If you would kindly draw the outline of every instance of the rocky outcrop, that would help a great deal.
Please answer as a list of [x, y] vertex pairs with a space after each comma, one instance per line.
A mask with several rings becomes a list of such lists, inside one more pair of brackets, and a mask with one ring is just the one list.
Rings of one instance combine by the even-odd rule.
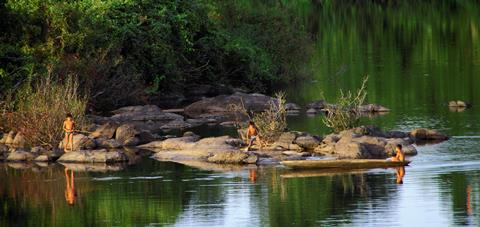
[[115, 139], [120, 143], [125, 146], [135, 146], [139, 144], [140, 140], [136, 137], [139, 133], [139, 132], [135, 127], [133, 124], [123, 124], [117, 128], [115, 135]]
[[60, 162], [65, 162], [86, 163], [109, 163], [124, 162], [128, 162], [128, 158], [123, 151], [117, 150], [111, 150], [111, 151], [104, 149], [99, 150], [84, 150], [80, 151], [68, 152], [61, 156], [58, 160]]
[[168, 113], [164, 112], [158, 107], [154, 105], [147, 105], [143, 106], [129, 106], [118, 109], [112, 112], [114, 115], [110, 117], [88, 116], [95, 123], [103, 124], [108, 123], [112, 124], [108, 127], [102, 129], [105, 131], [95, 133], [94, 137], [107, 134], [107, 137], [111, 135], [111, 130], [115, 125], [130, 124], [134, 125], [137, 130], [140, 131], [159, 132], [166, 127], [168, 128], [168, 124], [174, 124], [170, 122], [176, 122], [175, 125], [179, 124], [178, 122], [184, 122], [184, 117], [180, 115], [173, 113]]
[[211, 98], [206, 98], [191, 104], [185, 108], [185, 114], [190, 117], [195, 118], [215, 118], [226, 119], [233, 118], [229, 109], [229, 106], [234, 105], [244, 106], [248, 111], [259, 112], [264, 110], [269, 107], [270, 102], [275, 101], [275, 99], [271, 97], [262, 94], [252, 93], [254, 94], [249, 94], [238, 92], [231, 95], [222, 95]]
[[[216, 163], [229, 164], [241, 164], [254, 163], [258, 160], [255, 154], [242, 152], [238, 146], [241, 144], [239, 140], [226, 136], [205, 138], [200, 140], [192, 136], [186, 136], [184, 137], [167, 139], [156, 145], [156, 148], [149, 148], [156, 152], [153, 157], [158, 160], [180, 161], [187, 160], [203, 161]], [[149, 147], [153, 147], [153, 143], [150, 143]]]
[[27, 147], [27, 142], [25, 138], [22, 133], [17, 133], [15, 136], [14, 140], [12, 141], [11, 146], [18, 148], [22, 148]]
[[415, 140], [417, 141], [426, 140], [435, 140], [440, 141], [447, 140], [450, 138], [449, 137], [435, 130], [428, 129], [422, 128], [417, 128], [419, 129], [415, 129], [410, 132], [410, 137]]
[[314, 112], [319, 112], [323, 110], [328, 104], [323, 100], [319, 100], [308, 104], [307, 107], [308, 110], [314, 110], [311, 112], [316, 111]]
[[[323, 139], [321, 144], [314, 149], [314, 152], [319, 154], [331, 156], [342, 159], [385, 158], [393, 155], [394, 148], [397, 144], [401, 144], [406, 155], [414, 155], [418, 153], [412, 143], [413, 141], [408, 138], [388, 138], [393, 133], [385, 133], [373, 126], [363, 126], [357, 128], [343, 131], [338, 134], [332, 134], [328, 135]], [[395, 133], [399, 136], [404, 136], [399, 133]]]

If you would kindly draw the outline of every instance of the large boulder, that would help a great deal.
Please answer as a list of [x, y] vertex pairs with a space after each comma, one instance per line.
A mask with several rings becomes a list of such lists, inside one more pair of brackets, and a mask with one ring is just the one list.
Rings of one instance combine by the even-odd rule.
[[137, 134], [138, 136], [139, 132], [135, 127], [134, 125], [130, 124], [123, 124], [117, 128], [115, 135], [115, 139], [122, 144], [126, 146], [133, 146], [137, 145], [139, 141], [135, 141], [136, 143], [137, 144], [133, 143], [132, 142], [133, 139], [134, 141]]
[[304, 136], [300, 136], [296, 138], [294, 143], [307, 150], [312, 150], [317, 147], [320, 143], [320, 141], [316, 138], [312, 136], [308, 135]]
[[291, 144], [295, 144], [294, 143], [298, 135], [297, 133], [293, 132], [285, 132], [280, 135], [280, 136], [271, 147], [281, 147], [285, 149], [290, 149]]
[[206, 98], [191, 104], [185, 108], [185, 114], [190, 117], [195, 118], [199, 118], [212, 117], [225, 119], [232, 118], [229, 106], [234, 105], [244, 106], [248, 111], [259, 112], [264, 110], [269, 107], [270, 103], [276, 99], [262, 94], [252, 93], [254, 94], [249, 94], [238, 92], [231, 95], [222, 95], [210, 98]]
[[99, 150], [86, 150], [80, 151], [68, 152], [61, 156], [58, 160], [60, 162], [68, 162], [89, 163], [107, 163], [124, 162], [128, 162], [128, 158], [123, 151], [117, 150], [109, 151], [105, 149]]
[[26, 151], [20, 150], [15, 150], [9, 154], [6, 160], [10, 162], [15, 162], [32, 161], [34, 158], [35, 160], [36, 155], [32, 153]]
[[111, 139], [114, 138], [115, 132], [117, 130], [118, 126], [117, 124], [110, 122], [107, 123], [102, 125], [93, 132], [92, 132], [90, 136], [94, 138], [97, 138], [102, 137], [107, 139]]
[[435, 130], [428, 129], [422, 128], [417, 128], [419, 129], [415, 129], [410, 132], [410, 137], [415, 140], [448, 140], [449, 137], [445, 135], [444, 135], [439, 132]]

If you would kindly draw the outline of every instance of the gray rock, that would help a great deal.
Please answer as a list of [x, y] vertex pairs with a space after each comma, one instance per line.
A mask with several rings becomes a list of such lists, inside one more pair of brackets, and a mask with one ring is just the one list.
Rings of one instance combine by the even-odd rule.
[[339, 141], [340, 139], [340, 137], [336, 134], [330, 134], [326, 136], [325, 137], [322, 141], [322, 143], [329, 144], [333, 144]]
[[40, 146], [35, 146], [37, 147], [33, 147], [30, 152], [37, 155], [45, 154], [46, 153], [46, 149]]
[[126, 139], [128, 140], [124, 141], [124, 146], [138, 146], [136, 145], [140, 144], [140, 140], [136, 137], [132, 137], [134, 138]]
[[297, 134], [293, 132], [285, 132], [281, 134], [279, 138], [276, 142], [277, 142], [285, 144], [290, 144], [294, 143], [295, 139], [297, 138]]
[[133, 124], [123, 124], [117, 128], [115, 135], [115, 139], [122, 144], [125, 145], [127, 141], [131, 140], [136, 137], [139, 133], [139, 132], [135, 127]]
[[139, 146], [139, 148], [147, 148], [169, 150], [180, 150], [187, 149], [193, 146], [195, 142], [199, 140], [198, 136], [185, 136], [187, 137], [174, 138], [170, 138], [163, 141], [154, 141], [150, 143]]
[[225, 142], [230, 145], [234, 147], [241, 147], [247, 145], [243, 140], [236, 138], [229, 138], [231, 139], [226, 139]]
[[117, 129], [118, 125], [114, 123], [109, 122], [107, 123], [102, 125], [93, 132], [92, 132], [90, 136], [94, 138], [97, 138], [102, 137], [107, 139], [111, 139], [114, 138], [115, 132]]
[[145, 106], [134, 106], [124, 107], [117, 110], [113, 111], [114, 115], [108, 119], [109, 121], [132, 124], [136, 127], [137, 130], [144, 131], [152, 131], [150, 132], [160, 131], [162, 126], [170, 122], [175, 121], [183, 121], [184, 117], [180, 115], [172, 113], [166, 113], [156, 106], [152, 105], [147, 105]]
[[151, 142], [155, 140], [155, 136], [151, 133], [148, 131], [142, 131], [136, 136], [139, 140], [139, 144], [145, 144]]
[[228, 152], [220, 152], [212, 156], [207, 159], [208, 162], [224, 164], [239, 164], [243, 163], [244, 160], [248, 158], [249, 155], [247, 153], [240, 151], [230, 151]]
[[318, 146], [320, 142], [318, 139], [312, 136], [306, 135], [308, 136], [301, 136], [296, 138], [294, 143], [298, 145], [304, 149], [311, 150], [312, 150]]
[[160, 129], [164, 130], [179, 129], [191, 128], [193, 126], [191, 125], [183, 120], [184, 119], [177, 119], [179, 120], [174, 120], [167, 123], [160, 127]]
[[125, 153], [119, 150], [109, 151], [105, 149], [99, 150], [86, 150], [80, 151], [68, 152], [61, 156], [58, 160], [60, 162], [67, 162], [88, 163], [107, 163], [124, 162], [128, 162], [128, 158]]
[[305, 149], [300, 146], [296, 144], [289, 144], [287, 149], [290, 150], [296, 151], [300, 152], [304, 150]]
[[32, 161], [34, 158], [35, 160], [36, 155], [32, 154], [32, 153], [20, 150], [16, 150], [18, 151], [11, 152], [8, 156], [6, 160], [10, 162], [15, 162]]
[[99, 148], [113, 149], [122, 147], [122, 144], [116, 140], [115, 139], [111, 139], [97, 138], [96, 141]]
[[294, 103], [286, 103], [285, 106], [286, 111], [298, 111], [302, 109], [296, 104]]
[[319, 101], [315, 101], [307, 105], [307, 108], [310, 109], [316, 110], [317, 112], [325, 108], [327, 104], [324, 100], [317, 100]]
[[52, 161], [48, 155], [40, 155], [33, 160], [36, 162], [52, 162], [53, 160]]
[[415, 140], [439, 140], [444, 141], [442, 140], [447, 140], [450, 138], [447, 136], [442, 134], [437, 131], [429, 129], [421, 128], [417, 129], [415, 129], [410, 132], [410, 137]]

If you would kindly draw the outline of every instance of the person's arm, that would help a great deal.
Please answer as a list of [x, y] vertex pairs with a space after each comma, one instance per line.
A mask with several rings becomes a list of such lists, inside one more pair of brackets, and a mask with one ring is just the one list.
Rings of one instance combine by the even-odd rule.
[[65, 133], [67, 131], [66, 126], [66, 122], [64, 120], [63, 125], [63, 129]]

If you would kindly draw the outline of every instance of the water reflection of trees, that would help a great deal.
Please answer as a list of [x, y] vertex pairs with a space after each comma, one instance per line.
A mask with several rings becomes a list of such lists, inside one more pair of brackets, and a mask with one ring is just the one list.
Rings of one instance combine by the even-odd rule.
[[480, 225], [480, 219], [478, 215], [480, 211], [479, 207], [480, 203], [480, 191], [478, 190], [480, 185], [480, 179], [478, 178], [480, 171], [473, 171], [469, 172], [452, 172], [440, 175], [439, 177], [439, 181], [442, 197], [447, 204], [445, 204], [446, 206], [450, 205], [453, 212], [451, 212], [453, 216], [453, 225]]
[[[2, 164], [0, 168], [0, 206], [4, 208], [0, 213], [0, 226], [51, 226], [55, 225], [66, 226], [91, 226], [109, 224], [119, 224], [127, 226], [146, 225], [151, 223], [172, 224], [176, 221], [184, 206], [194, 200], [195, 203], [209, 203], [215, 201], [221, 204], [224, 197], [221, 187], [201, 189], [193, 198], [189, 191], [197, 190], [201, 181], [187, 180], [196, 178], [198, 173], [187, 167], [171, 163], [162, 163], [154, 161], [144, 161], [142, 165], [132, 166], [126, 171], [116, 172], [75, 172], [75, 189], [79, 195], [76, 199], [74, 207], [65, 203], [66, 177], [64, 168], [60, 164], [42, 168], [34, 165], [20, 169], [15, 169]], [[152, 174], [162, 176], [161, 180], [148, 179]], [[134, 178], [139, 176], [148, 176], [145, 180]], [[103, 180], [113, 176], [118, 180]], [[76, 169], [90, 169], [80, 167], [76, 165]]]
[[[344, 174], [316, 177], [307, 177], [285, 178], [273, 176], [269, 188], [269, 221], [272, 226], [290, 225], [297, 226], [316, 226], [323, 221], [327, 221], [334, 216], [337, 223], [328, 223], [335, 224], [349, 223], [352, 216], [353, 211], [361, 210], [363, 206], [381, 204], [388, 204], [392, 201], [390, 198], [395, 191], [384, 186], [393, 183], [388, 175], [383, 174], [377, 175], [360, 173]], [[372, 198], [376, 198], [373, 203]]]

